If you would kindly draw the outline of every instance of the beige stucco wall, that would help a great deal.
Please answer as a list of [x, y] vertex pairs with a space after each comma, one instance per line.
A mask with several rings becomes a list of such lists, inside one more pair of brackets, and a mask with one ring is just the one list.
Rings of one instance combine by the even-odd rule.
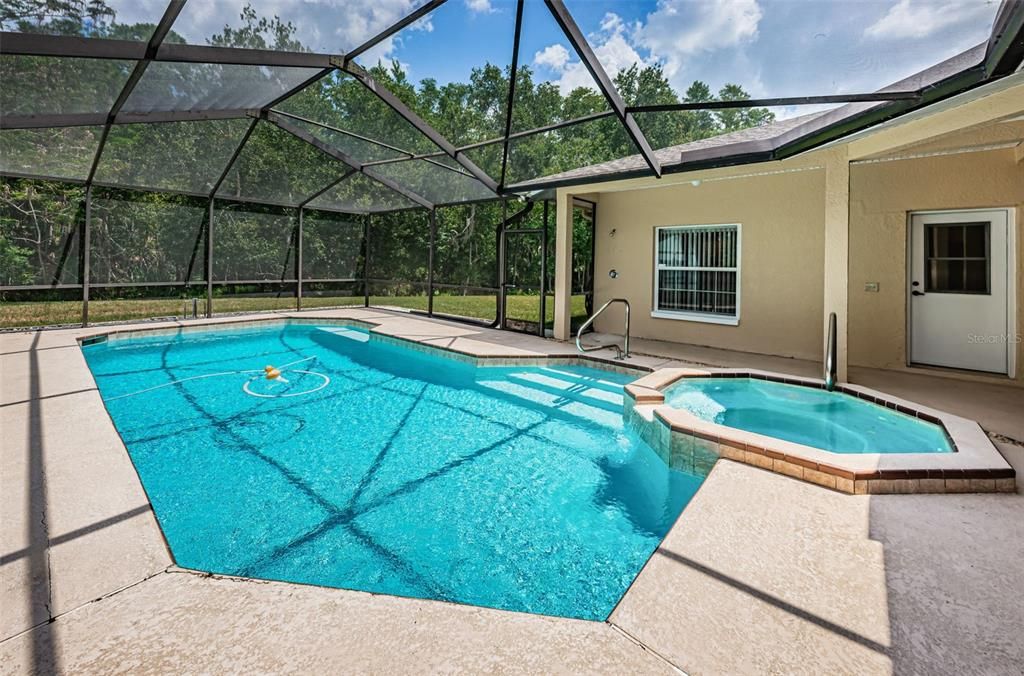
[[[857, 164], [851, 167], [850, 241], [849, 356], [850, 364], [885, 368], [905, 368], [907, 360], [906, 295], [907, 231], [908, 215], [911, 211], [997, 207], [1014, 207], [1016, 212], [1017, 244], [1017, 333], [1024, 336], [1024, 312], [1019, 309], [1024, 296], [1021, 269], [1024, 258], [1024, 238], [1020, 235], [1024, 208], [1024, 163], [1017, 162], [1013, 148], [870, 164]], [[1024, 369], [1024, 347], [1017, 345], [1017, 381]], [[876, 293], [863, 291], [866, 282], [879, 282], [880, 290]]]
[[[600, 193], [598, 200], [595, 258], [595, 294], [597, 307], [611, 297], [626, 297], [632, 305], [632, 332], [633, 336], [753, 352], [816, 359], [821, 358], [823, 335], [824, 170], [813, 169], [796, 172], [718, 181], [704, 181], [698, 188], [686, 183], [657, 188]], [[738, 327], [651, 317], [653, 290], [654, 230], [656, 226], [741, 223], [741, 309]], [[596, 325], [598, 331], [621, 332], [621, 313], [611, 312]], [[620, 272], [616, 280], [607, 275], [611, 268]]]

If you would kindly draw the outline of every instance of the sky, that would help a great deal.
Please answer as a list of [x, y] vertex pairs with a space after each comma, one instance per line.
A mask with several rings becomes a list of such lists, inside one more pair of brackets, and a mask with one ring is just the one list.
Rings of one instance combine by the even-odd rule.
[[[606, 70], [612, 75], [631, 64], [661, 64], [675, 89], [681, 93], [698, 78], [716, 90], [726, 83], [740, 84], [754, 97], [771, 97], [870, 92], [956, 54], [987, 39], [999, 0], [564, 0]], [[413, 81], [431, 77], [442, 83], [467, 80], [472, 69], [488, 62], [506, 67], [511, 60], [515, 0], [451, 0], [359, 59], [364, 64], [395, 58], [406, 67]], [[275, 14], [296, 25], [299, 37], [315, 51], [344, 52], [418, 6], [423, 0], [251, 0], [262, 15]], [[541, 0], [526, 0], [519, 63], [532, 67], [537, 78], [557, 83], [565, 92], [578, 85], [591, 85], [591, 78]], [[226, 24], [236, 25], [244, 0], [189, 0], [173, 29], [192, 43], [201, 44]], [[119, 22], [158, 20], [166, 0], [123, 0], [109, 3], [117, 9]]]

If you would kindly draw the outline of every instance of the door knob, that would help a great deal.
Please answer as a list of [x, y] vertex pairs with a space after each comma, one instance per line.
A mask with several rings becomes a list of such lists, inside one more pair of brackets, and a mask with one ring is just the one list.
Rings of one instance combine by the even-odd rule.
[[915, 290], [913, 290], [912, 293], [913, 296], [923, 296], [926, 294], [925, 293]]

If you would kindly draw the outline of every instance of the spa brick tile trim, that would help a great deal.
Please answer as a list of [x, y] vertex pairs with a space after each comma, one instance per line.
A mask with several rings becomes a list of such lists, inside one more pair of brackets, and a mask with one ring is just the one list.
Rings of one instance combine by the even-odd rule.
[[[824, 389], [823, 382], [762, 372], [735, 370], [724, 371], [700, 369], [661, 369], [626, 386], [626, 408], [650, 408], [652, 419], [668, 430], [671, 436], [669, 464], [674, 467], [679, 463], [673, 460], [676, 447], [699, 446], [704, 456], [700, 466], [706, 466], [708, 454], [757, 467], [849, 494], [877, 494], [1015, 492], [1015, 472], [985, 438], [988, 448], [978, 449], [980, 439], [969, 440], [973, 456], [980, 455], [980, 462], [962, 467], [931, 466], [944, 460], [936, 454], [893, 454], [913, 459], [915, 466], [904, 468], [842, 466], [848, 457], [781, 441], [774, 445], [771, 438], [700, 420], [684, 412], [665, 406], [663, 390], [682, 379], [692, 377], [751, 378]], [[944, 431], [956, 453], [943, 455], [963, 455], [964, 440], [950, 432], [950, 426], [942, 415], [920, 410], [857, 386], [839, 385], [836, 391], [939, 425]], [[823, 461], [821, 455], [833, 456], [835, 461]]]

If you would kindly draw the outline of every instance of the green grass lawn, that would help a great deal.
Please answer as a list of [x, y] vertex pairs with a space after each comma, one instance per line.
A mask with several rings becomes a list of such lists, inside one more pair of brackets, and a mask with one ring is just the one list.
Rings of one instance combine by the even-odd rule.
[[[7, 328], [61, 324], [74, 324], [81, 321], [81, 303], [74, 301], [44, 301], [40, 302], [0, 302], [0, 328]], [[90, 301], [90, 322], [96, 323], [151, 318], [181, 316], [187, 301], [182, 298], [168, 299], [98, 300]], [[496, 303], [495, 296], [470, 296], [436, 295], [434, 299], [435, 312], [490, 321], [494, 319]], [[217, 314], [295, 309], [295, 298], [290, 297], [214, 297], [214, 307]], [[539, 313], [539, 297], [535, 295], [509, 295], [507, 301], [509, 319], [536, 323]], [[355, 306], [363, 306], [363, 296], [306, 296], [303, 300], [303, 309]], [[426, 311], [427, 296], [370, 296], [370, 304]], [[585, 318], [585, 296], [579, 295], [572, 298], [573, 319]], [[546, 310], [546, 322], [553, 322], [553, 297], [549, 297]], [[200, 313], [204, 311], [205, 301], [200, 298]]]

